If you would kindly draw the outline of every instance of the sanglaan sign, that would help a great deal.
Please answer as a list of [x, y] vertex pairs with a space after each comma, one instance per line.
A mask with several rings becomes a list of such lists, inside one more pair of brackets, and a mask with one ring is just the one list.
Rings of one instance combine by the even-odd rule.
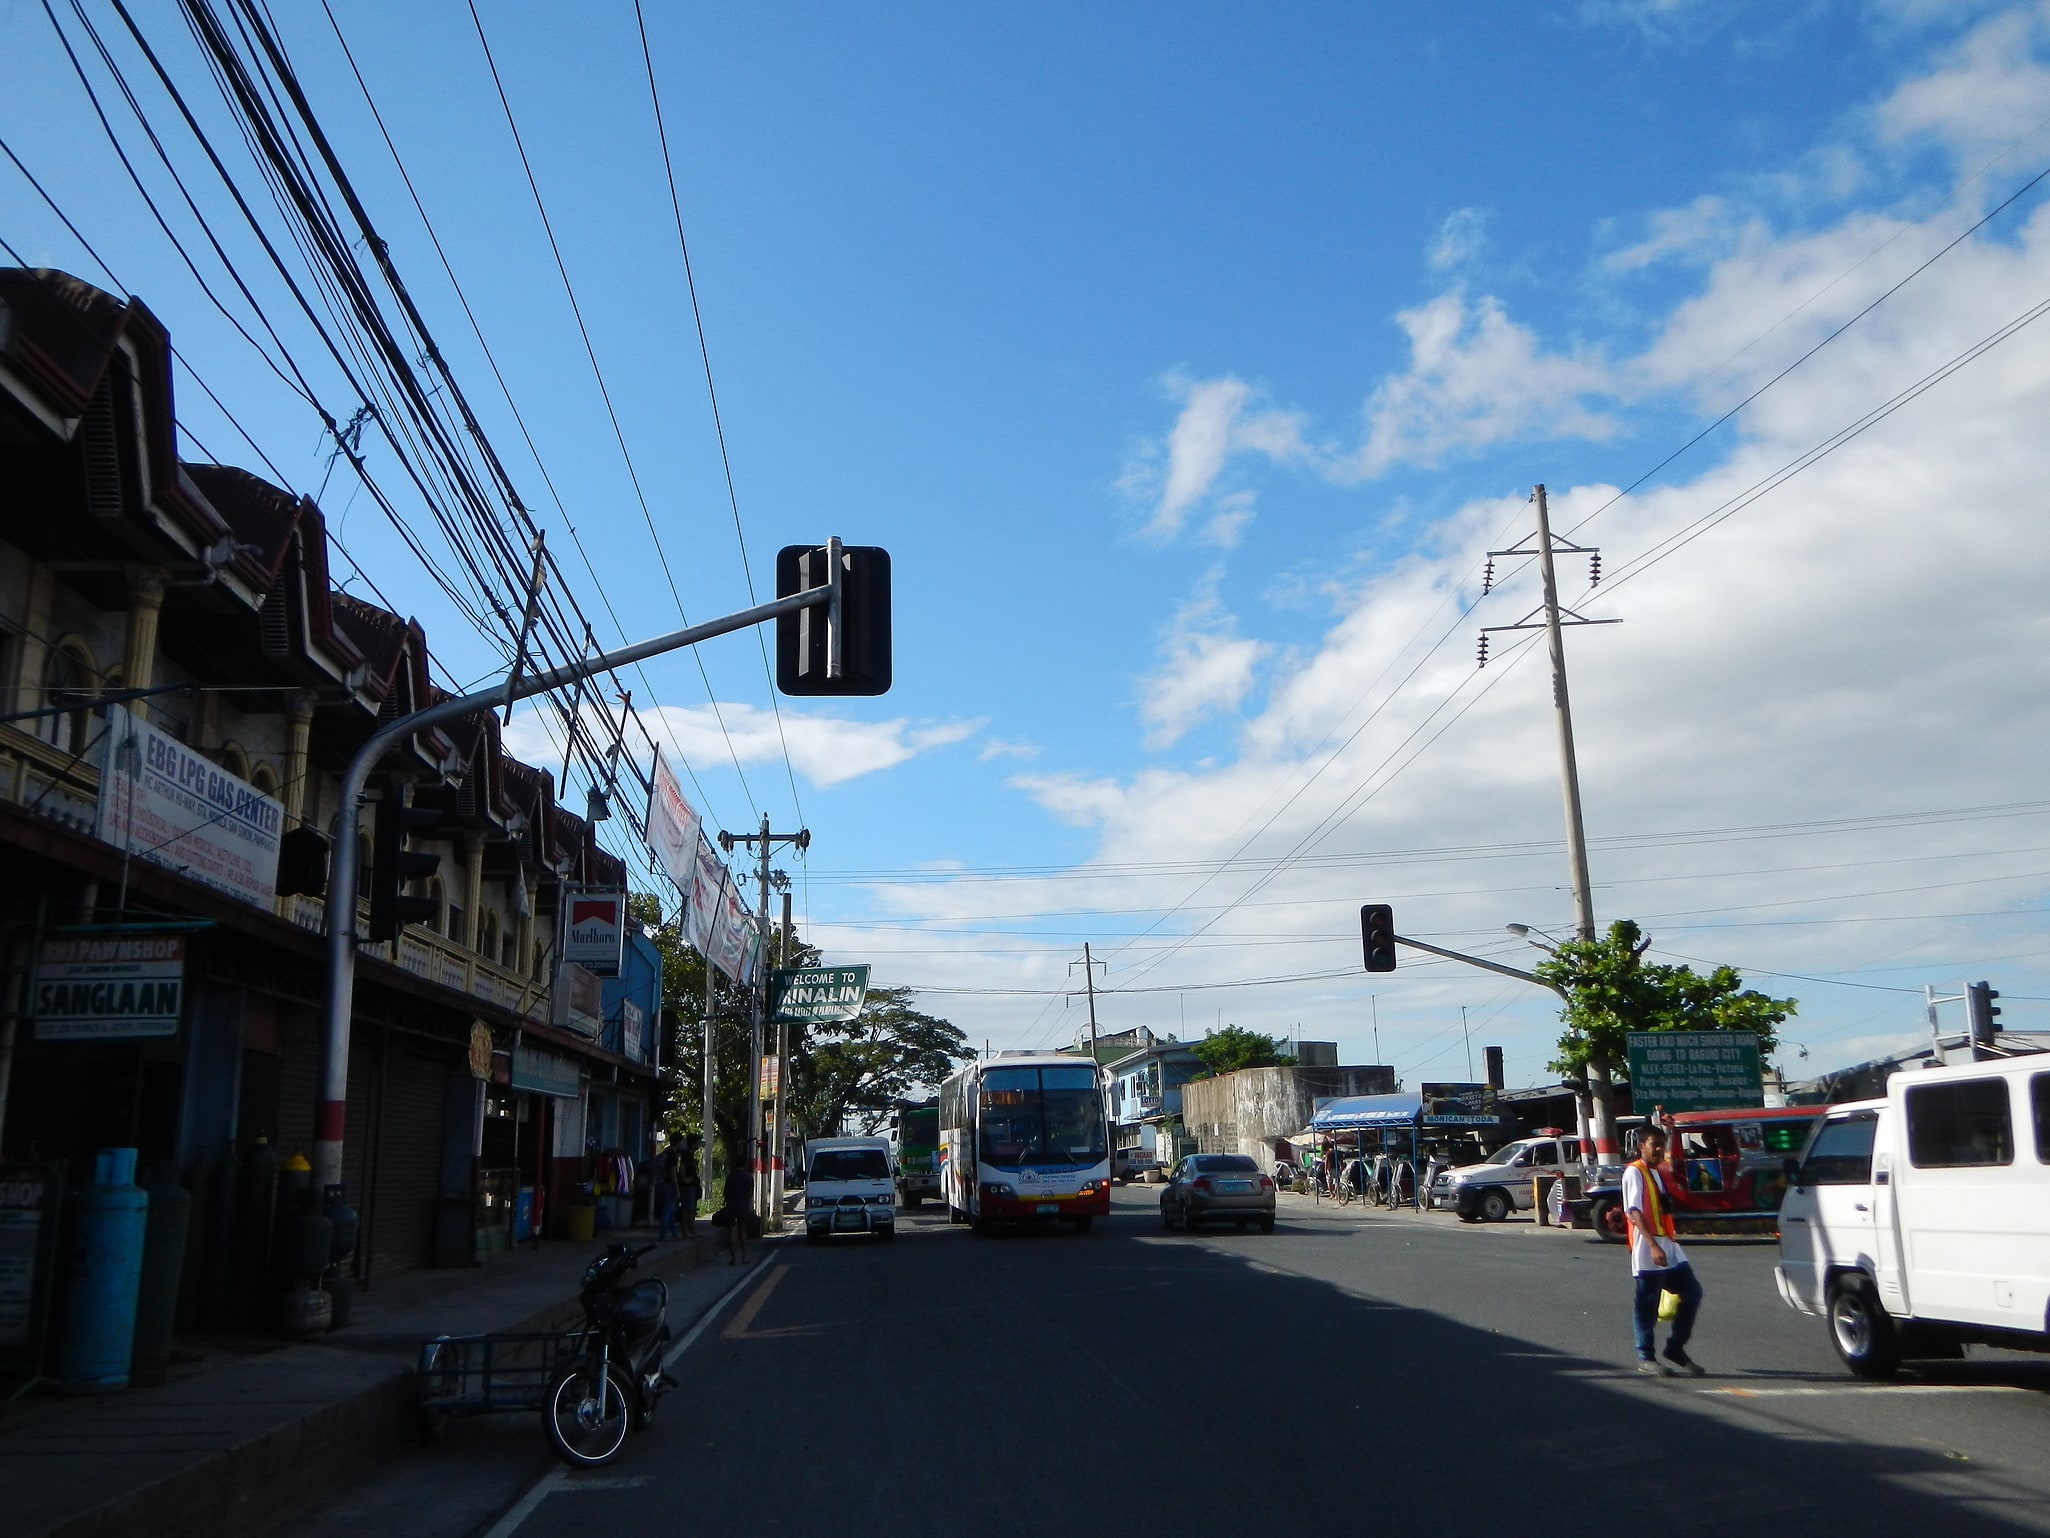
[[853, 1020], [860, 1012], [866, 997], [870, 968], [866, 966], [774, 969], [771, 976], [771, 1000], [773, 1019], [794, 1022], [824, 1022]]
[[45, 938], [38, 957], [31, 1010], [37, 1040], [92, 1040], [175, 1036], [181, 1019], [186, 941], [181, 935], [104, 933]]
[[1757, 1107], [1763, 1104], [1761, 1065], [1757, 1034], [1749, 1032], [1675, 1031], [1627, 1033], [1627, 1046], [1632, 1105], [1643, 1115], [1660, 1106], [1669, 1112]]

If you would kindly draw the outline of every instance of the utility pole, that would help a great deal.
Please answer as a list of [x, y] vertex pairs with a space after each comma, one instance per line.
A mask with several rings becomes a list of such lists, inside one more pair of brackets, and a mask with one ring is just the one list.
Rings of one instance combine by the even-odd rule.
[[[1083, 962], [1088, 1003], [1088, 1018], [1090, 1038], [1090, 1054], [1094, 1064], [1097, 1060], [1097, 1025], [1094, 1001], [1093, 974], [1095, 965], [1107, 965], [1093, 961], [1090, 943], [1085, 941], [1085, 956]], [[1070, 973], [1076, 963], [1070, 963]]]
[[[1550, 529], [1546, 487], [1540, 483], [1532, 491], [1536, 528], [1534, 551], [1520, 544], [1505, 551], [1491, 551], [1484, 592], [1492, 582], [1494, 559], [1499, 556], [1536, 556], [1541, 578], [1542, 605], [1516, 624], [1483, 629], [1479, 659], [1484, 667], [1490, 632], [1540, 628], [1538, 613], [1547, 637], [1560, 756], [1570, 878], [1575, 911], [1576, 938], [1592, 942], [1596, 933], [1563, 639], [1563, 626], [1620, 623], [1613, 619], [1590, 619], [1560, 605], [1554, 559], [1556, 551], [1590, 556], [1590, 587], [1599, 582], [1600, 562], [1598, 549], [1555, 540]], [[1587, 1074], [1596, 1151], [1602, 1162], [1613, 1162], [1618, 1154], [1609, 1064], [1603, 1059], [1590, 1059]]]
[[[769, 1210], [772, 1168], [780, 1190], [782, 1127], [776, 1128], [779, 1145], [771, 1155], [765, 1144], [761, 1077], [763, 1068], [768, 977], [768, 905], [771, 880], [770, 860], [774, 845], [788, 842], [801, 852], [809, 848], [810, 834], [805, 828], [793, 833], [772, 833], [768, 816], [763, 813], [758, 833], [738, 835], [723, 831], [717, 836], [720, 847], [730, 853], [736, 845], [747, 845], [757, 852], [758, 902], [756, 921], [761, 950], [750, 995], [750, 1063], [748, 1091], [749, 1118], [748, 1137], [755, 1183], [755, 1207], [766, 1228], [780, 1229], [781, 1212]], [[779, 1088], [783, 1065], [778, 1058]]]
[[712, 1152], [716, 1137], [714, 1121], [714, 1085], [716, 1054], [714, 1040], [715, 968], [710, 957], [704, 957], [704, 985], [700, 1175], [700, 1192], [707, 1197], [714, 1197]]
[[[789, 1022], [779, 1014], [776, 1024], [776, 1059], [778, 1066], [773, 1120], [776, 1142], [771, 1171], [770, 1207], [772, 1228], [781, 1231], [785, 1178], [785, 1156], [789, 1139], [786, 1117], [789, 1076]], [[787, 876], [781, 882], [782, 914], [778, 965], [787, 969], [791, 962], [792, 897]]]

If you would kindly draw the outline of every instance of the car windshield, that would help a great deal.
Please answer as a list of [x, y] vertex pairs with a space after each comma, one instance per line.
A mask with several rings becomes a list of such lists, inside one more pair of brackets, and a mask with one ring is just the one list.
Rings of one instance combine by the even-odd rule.
[[1490, 1163], [1504, 1166], [1513, 1165], [1525, 1151], [1525, 1145], [1512, 1145], [1499, 1150], [1488, 1157]]
[[980, 1159], [999, 1168], [1039, 1164], [1091, 1165], [1109, 1158], [1108, 1128], [1094, 1068], [1071, 1067], [993, 1069], [983, 1076], [980, 1089]]
[[1241, 1155], [1215, 1155], [1203, 1157], [1195, 1162], [1199, 1173], [1214, 1174], [1235, 1174], [1258, 1173], [1258, 1164], [1249, 1157]]
[[821, 1150], [813, 1156], [808, 1179], [815, 1181], [886, 1179], [890, 1177], [887, 1157], [882, 1150], [873, 1148]]

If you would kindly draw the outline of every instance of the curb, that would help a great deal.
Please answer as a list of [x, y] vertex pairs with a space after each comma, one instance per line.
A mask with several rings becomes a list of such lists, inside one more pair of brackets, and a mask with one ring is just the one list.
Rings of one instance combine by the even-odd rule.
[[[243, 1538], [266, 1538], [384, 1460], [422, 1445], [412, 1364], [350, 1355], [371, 1379], [350, 1394], [276, 1423], [230, 1445], [198, 1451], [188, 1466], [30, 1533], [23, 1538], [213, 1538], [228, 1532]], [[523, 1333], [569, 1329], [582, 1315], [574, 1297], [497, 1327], [492, 1333]], [[700, 1268], [717, 1257], [713, 1239], [701, 1233], [667, 1258], [654, 1274], [666, 1279]], [[194, 1442], [205, 1442], [213, 1428], [195, 1427]]]

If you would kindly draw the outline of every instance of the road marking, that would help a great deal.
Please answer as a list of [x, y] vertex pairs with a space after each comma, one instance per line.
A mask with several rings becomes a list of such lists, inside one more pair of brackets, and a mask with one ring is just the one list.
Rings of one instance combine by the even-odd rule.
[[[573, 1470], [559, 1466], [542, 1476], [483, 1533], [483, 1538], [511, 1538], [547, 1497], [565, 1488], [587, 1490], [632, 1488], [648, 1482], [653, 1476], [627, 1476], [572, 1479]], [[665, 1372], [696, 1342], [717, 1316], [745, 1289], [762, 1278], [767, 1271], [787, 1269], [787, 1262], [758, 1270], [752, 1269], [738, 1279], [706, 1309], [688, 1333], [661, 1360]]]
[[1845, 1385], [1782, 1387], [1722, 1387], [1701, 1389], [1700, 1393], [1740, 1398], [1826, 1397], [1859, 1395], [1878, 1396], [2008, 1393], [2027, 1393], [2032, 1391], [2017, 1385], [1885, 1385]]
[[748, 1337], [752, 1325], [788, 1268], [787, 1263], [780, 1263], [770, 1268], [761, 1285], [721, 1332], [723, 1339], [739, 1339]]

